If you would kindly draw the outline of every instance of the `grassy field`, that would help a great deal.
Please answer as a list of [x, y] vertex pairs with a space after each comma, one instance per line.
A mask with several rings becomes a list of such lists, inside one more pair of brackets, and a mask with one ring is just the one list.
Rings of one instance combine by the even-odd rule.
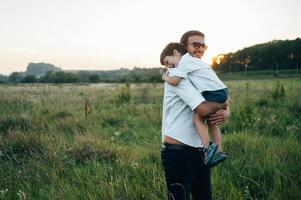
[[[0, 199], [120, 199], [144, 199], [157, 200], [166, 198], [166, 187], [160, 158], [161, 136], [161, 120], [163, 89], [162, 84], [152, 84], [112, 85], [108, 84], [74, 85], [0, 85]], [[231, 119], [222, 126], [224, 149], [230, 157], [226, 162], [212, 170], [212, 183], [214, 199], [301, 199], [301, 93], [301, 78], [285, 79], [271, 79], [226, 81], [230, 93]]]

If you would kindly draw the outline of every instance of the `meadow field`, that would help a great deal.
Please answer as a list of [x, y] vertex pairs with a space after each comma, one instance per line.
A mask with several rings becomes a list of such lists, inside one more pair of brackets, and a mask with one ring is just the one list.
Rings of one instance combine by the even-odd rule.
[[[166, 187], [160, 158], [161, 140], [161, 121], [163, 94], [163, 84], [59, 84], [0, 84], [0, 199], [54, 199], [63, 200], [67, 199], [140, 200], [159, 200], [166, 199]], [[212, 187], [214, 199], [237, 200], [270, 199], [299, 200], [301, 196], [301, 77], [294, 78], [226, 81], [230, 94], [231, 118], [222, 127], [224, 150], [230, 156], [226, 162], [212, 169]]]

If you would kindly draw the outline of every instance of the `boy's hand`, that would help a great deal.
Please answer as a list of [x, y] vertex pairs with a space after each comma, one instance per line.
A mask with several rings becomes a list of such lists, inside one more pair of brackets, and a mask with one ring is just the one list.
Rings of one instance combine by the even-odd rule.
[[227, 120], [230, 116], [230, 109], [228, 108], [225, 110], [223, 109], [216, 112], [216, 113], [209, 116], [209, 120], [210, 124], [213, 124], [218, 125], [224, 123], [226, 119]]
[[162, 80], [165, 81], [167, 80], [169, 76], [165, 73], [163, 73], [162, 76]]

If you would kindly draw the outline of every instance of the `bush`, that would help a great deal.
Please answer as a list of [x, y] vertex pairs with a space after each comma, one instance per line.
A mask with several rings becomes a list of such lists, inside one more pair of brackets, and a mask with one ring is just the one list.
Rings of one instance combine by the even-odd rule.
[[95, 141], [95, 137], [93, 140], [88, 138], [82, 137], [77, 141], [77, 143], [73, 145], [66, 150], [67, 155], [68, 155], [78, 163], [84, 163], [90, 160], [115, 160], [116, 158], [116, 154], [109, 149], [103, 144], [99, 143]]
[[41, 154], [43, 155], [46, 150], [38, 134], [29, 133], [27, 134], [23, 133], [20, 131], [10, 131], [4, 140], [0, 144], [0, 150], [4, 156], [4, 159], [10, 160], [13, 163], [19, 165], [24, 163], [28, 161], [28, 158], [30, 158], [35, 154]]
[[138, 90], [137, 102], [142, 103], [150, 103], [154, 101], [151, 97], [150, 88], [146, 86]]
[[58, 125], [59, 129], [65, 133], [72, 134], [72, 135], [77, 133], [82, 134], [86, 133], [87, 129], [87, 124], [85, 122], [79, 121], [75, 119], [71, 118], [67, 118], [59, 120], [58, 121]]
[[26, 132], [27, 131], [33, 128], [33, 127], [30, 120], [26, 117], [24, 115], [16, 116], [10, 116], [10, 115], [5, 118], [0, 118], [0, 132], [4, 133], [8, 133], [9, 130], [17, 130]]
[[267, 107], [268, 105], [269, 104], [267, 99], [266, 98], [262, 98], [256, 101], [256, 105], [260, 107]]
[[61, 119], [71, 117], [73, 116], [73, 114], [67, 111], [63, 111], [65, 110], [61, 111], [60, 111], [54, 114], [53, 117], [59, 119]]
[[301, 101], [298, 99], [292, 103], [289, 107], [289, 112], [295, 117], [300, 117], [301, 111]]
[[274, 101], [283, 100], [285, 97], [285, 90], [283, 85], [278, 82], [280, 81], [277, 81], [276, 85], [274, 89], [274, 90], [271, 91], [270, 95]]
[[123, 104], [127, 104], [130, 103], [131, 99], [131, 94], [130, 85], [128, 84], [127, 83], [125, 87], [122, 87], [117, 90], [117, 94], [115, 96], [115, 102], [117, 106], [119, 106]]
[[100, 82], [100, 77], [97, 75], [90, 75], [89, 78], [89, 82], [92, 83], [96, 83]]
[[24, 77], [21, 81], [23, 83], [35, 83], [39, 80], [34, 76], [32, 75], [28, 75]]

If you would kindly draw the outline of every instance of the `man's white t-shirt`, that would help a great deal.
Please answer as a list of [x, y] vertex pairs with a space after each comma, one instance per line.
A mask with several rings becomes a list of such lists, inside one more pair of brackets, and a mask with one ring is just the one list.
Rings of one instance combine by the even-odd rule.
[[201, 60], [201, 59], [193, 57], [188, 53], [184, 54], [186, 55], [183, 55], [178, 65], [178, 67], [169, 69], [169, 76], [176, 76], [184, 78], [188, 78], [198, 90], [199, 92], [210, 91], [214, 91], [222, 89], [227, 88], [224, 83], [220, 80], [212, 68], [206, 63]]
[[203, 146], [197, 130], [194, 124], [193, 118], [194, 116], [194, 112], [193, 110], [205, 100], [198, 90], [196, 89], [188, 79], [184, 78], [177, 86], [173, 86], [165, 82], [164, 87], [164, 98], [163, 102], [162, 123], [162, 143], [166, 135], [179, 141], [187, 145], [195, 147], [201, 147]]

